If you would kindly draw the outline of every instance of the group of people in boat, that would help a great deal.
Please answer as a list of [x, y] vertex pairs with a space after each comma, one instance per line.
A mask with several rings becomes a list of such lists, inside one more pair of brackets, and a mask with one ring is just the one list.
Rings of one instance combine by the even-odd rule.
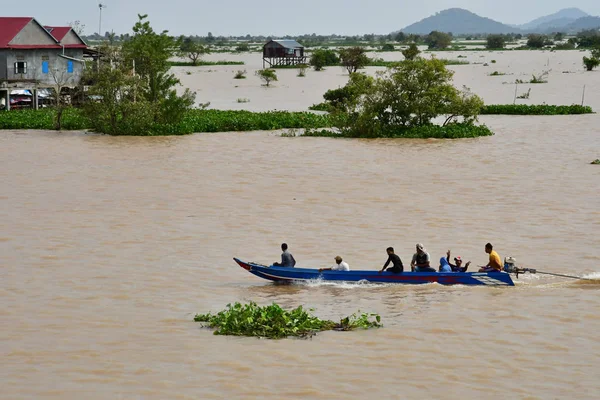
[[[410, 264], [412, 272], [467, 272], [471, 261], [469, 261], [463, 266], [461, 257], [457, 256], [453, 258], [454, 264], [450, 263], [451, 257], [451, 250], [447, 250], [446, 257], [440, 257], [440, 263], [437, 270], [431, 266], [431, 259], [423, 244], [419, 243], [416, 246], [416, 251], [413, 256]], [[488, 264], [479, 268], [478, 272], [501, 272], [503, 268], [502, 262], [498, 253], [494, 250], [491, 243], [485, 244], [485, 251], [489, 256]], [[400, 273], [404, 272], [404, 267], [402, 261], [391, 246], [386, 249], [388, 258], [379, 272], [388, 271], [394, 273]], [[276, 262], [272, 264], [275, 266], [294, 268], [296, 264], [296, 261], [288, 249], [288, 245], [284, 243], [280, 246], [283, 252], [281, 255], [281, 262]], [[350, 271], [350, 266], [340, 256], [336, 256], [334, 266], [327, 268], [320, 268], [319, 271], [331, 270], [332, 271]]]

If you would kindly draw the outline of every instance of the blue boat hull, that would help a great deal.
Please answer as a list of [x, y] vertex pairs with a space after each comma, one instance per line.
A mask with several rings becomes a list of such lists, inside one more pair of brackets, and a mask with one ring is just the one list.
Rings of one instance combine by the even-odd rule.
[[350, 282], [356, 282], [363, 281], [375, 283], [416, 284], [437, 283], [445, 285], [476, 285], [499, 286], [515, 286], [509, 273], [502, 272], [480, 273], [476, 272], [466, 273], [408, 272], [398, 273], [386, 272], [380, 273], [375, 270], [335, 271], [324, 271], [320, 272], [316, 269], [293, 268], [266, 266], [250, 262], [244, 262], [234, 257], [234, 261], [247, 271], [261, 278], [277, 282], [287, 282], [315, 280]]

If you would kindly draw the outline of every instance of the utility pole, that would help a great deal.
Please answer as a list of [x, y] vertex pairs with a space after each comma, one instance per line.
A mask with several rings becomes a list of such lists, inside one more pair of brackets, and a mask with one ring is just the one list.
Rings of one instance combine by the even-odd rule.
[[99, 28], [98, 33], [101, 37], [102, 35], [101, 31], [102, 17], [102, 12], [103, 8], [106, 8], [107, 6], [101, 3], [98, 4], [99, 10]]

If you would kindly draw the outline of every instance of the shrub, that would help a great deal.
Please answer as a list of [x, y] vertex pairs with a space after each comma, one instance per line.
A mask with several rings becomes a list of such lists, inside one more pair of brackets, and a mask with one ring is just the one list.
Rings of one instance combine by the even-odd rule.
[[[421, 126], [409, 127], [403, 127], [399, 126], [392, 128], [386, 129], [377, 137], [398, 138], [425, 138], [448, 139], [454, 139], [469, 138], [494, 135], [493, 133], [486, 125], [475, 125], [467, 123], [452, 123], [444, 126], [430, 124]], [[368, 136], [362, 135], [360, 131], [344, 132], [339, 133], [329, 130], [316, 130], [310, 129], [305, 132], [304, 136], [329, 137], [352, 138], [369, 138], [374, 136]]]
[[600, 65], [600, 59], [593, 57], [587, 58], [589, 57], [583, 57], [583, 63], [587, 71], [592, 71], [592, 70]]
[[247, 70], [239, 70], [235, 73], [234, 78], [235, 79], [246, 79]]
[[544, 71], [543, 73], [537, 76], [534, 74], [532, 74], [532, 79], [528, 82], [532, 84], [537, 84], [546, 83], [548, 82], [546, 78], [547, 78], [548, 74], [549, 74], [548, 71]]
[[402, 51], [403, 57], [407, 60], [413, 60], [421, 53], [416, 44], [412, 43], [408, 48]]
[[256, 75], [262, 80], [264, 81], [266, 86], [269, 87], [271, 82], [274, 81], [278, 81], [278, 79], [276, 73], [274, 69], [262, 69], [264, 70], [260, 70], [256, 71]]
[[298, 72], [297, 76], [300, 77], [305, 77], [308, 66], [304, 64], [302, 64], [298, 66]]
[[594, 113], [590, 106], [573, 105], [568, 106], [562, 105], [525, 105], [519, 104], [515, 105], [511, 104], [506, 105], [486, 105], [481, 108], [481, 114], [490, 115], [561, 115], [584, 114]]
[[244, 43], [243, 44], [239, 44], [235, 49], [235, 51], [240, 52], [248, 52], [250, 49], [248, 44]]
[[395, 49], [394, 45], [390, 44], [391, 43], [387, 43], [383, 45], [381, 49], [383, 51], [395, 51]]

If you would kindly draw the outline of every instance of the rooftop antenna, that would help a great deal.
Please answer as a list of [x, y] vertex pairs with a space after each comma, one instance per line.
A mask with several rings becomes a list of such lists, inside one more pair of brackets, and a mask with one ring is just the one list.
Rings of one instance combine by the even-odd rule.
[[98, 4], [99, 10], [99, 28], [98, 33], [101, 37], [102, 35], [101, 31], [102, 17], [102, 10], [107, 7], [107, 5], [100, 3]]

